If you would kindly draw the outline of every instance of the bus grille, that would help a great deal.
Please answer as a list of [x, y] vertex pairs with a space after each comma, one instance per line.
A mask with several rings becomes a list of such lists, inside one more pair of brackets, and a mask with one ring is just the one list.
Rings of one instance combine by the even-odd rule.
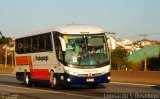
[[87, 77], [86, 76], [88, 77], [99, 76], [102, 75], [100, 74], [102, 73], [98, 73], [94, 74], [79, 74], [79, 76], [83, 77]]

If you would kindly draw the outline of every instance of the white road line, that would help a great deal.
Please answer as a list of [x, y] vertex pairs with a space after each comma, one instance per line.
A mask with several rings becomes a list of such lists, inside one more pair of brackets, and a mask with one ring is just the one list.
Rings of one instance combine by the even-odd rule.
[[4, 76], [17, 76], [13, 74], [0, 74], [1, 77], [1, 75]]
[[121, 84], [131, 85], [144, 86], [158, 86], [156, 85], [144, 84], [131, 83], [127, 83], [119, 82], [111, 82], [109, 83]]
[[19, 88], [29, 90], [39, 91], [44, 92], [54, 93], [67, 95], [76, 96], [89, 98], [100, 99], [101, 99], [101, 97], [89, 96], [85, 95], [73, 94], [64, 92], [54, 91], [55, 90], [52, 91], [39, 89], [26, 88], [14, 86], [12, 86], [0, 84], [0, 86], [14, 88]]

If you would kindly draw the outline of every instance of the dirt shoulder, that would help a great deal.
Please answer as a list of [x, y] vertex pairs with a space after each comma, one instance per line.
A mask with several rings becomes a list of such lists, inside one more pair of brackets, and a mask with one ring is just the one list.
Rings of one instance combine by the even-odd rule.
[[111, 74], [111, 81], [115, 82], [119, 82], [132, 83], [147, 84], [160, 85], [160, 79], [159, 81], [160, 75], [160, 71], [113, 71], [112, 69]]
[[0, 74], [13, 74], [14, 68], [15, 67], [13, 67], [9, 65], [8, 65], [5, 67], [4, 65], [0, 64]]

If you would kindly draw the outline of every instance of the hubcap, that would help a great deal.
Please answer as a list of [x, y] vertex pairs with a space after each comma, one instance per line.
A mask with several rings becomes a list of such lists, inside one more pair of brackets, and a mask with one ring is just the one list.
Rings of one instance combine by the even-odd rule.
[[57, 81], [56, 83], [56, 78], [54, 76], [53, 80], [53, 84], [56, 85]]
[[53, 88], [57, 83], [56, 78], [52, 76], [55, 74], [52, 72], [50, 74], [50, 82]]
[[27, 74], [26, 76], [26, 84], [30, 83], [29, 82], [29, 78]]

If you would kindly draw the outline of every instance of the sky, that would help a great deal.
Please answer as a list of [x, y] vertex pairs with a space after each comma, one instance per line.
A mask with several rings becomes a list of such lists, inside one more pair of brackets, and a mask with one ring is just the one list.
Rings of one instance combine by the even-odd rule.
[[35, 31], [41, 29], [57, 26], [69, 24], [86, 24], [98, 26], [107, 32], [115, 32], [115, 38], [128, 39], [135, 41], [144, 38], [138, 35], [141, 34], [148, 34], [147, 38], [151, 40], [160, 40], [160, 0], [0, 0], [0, 30], [4, 36], [17, 38], [17, 36], [21, 36], [27, 33]]

